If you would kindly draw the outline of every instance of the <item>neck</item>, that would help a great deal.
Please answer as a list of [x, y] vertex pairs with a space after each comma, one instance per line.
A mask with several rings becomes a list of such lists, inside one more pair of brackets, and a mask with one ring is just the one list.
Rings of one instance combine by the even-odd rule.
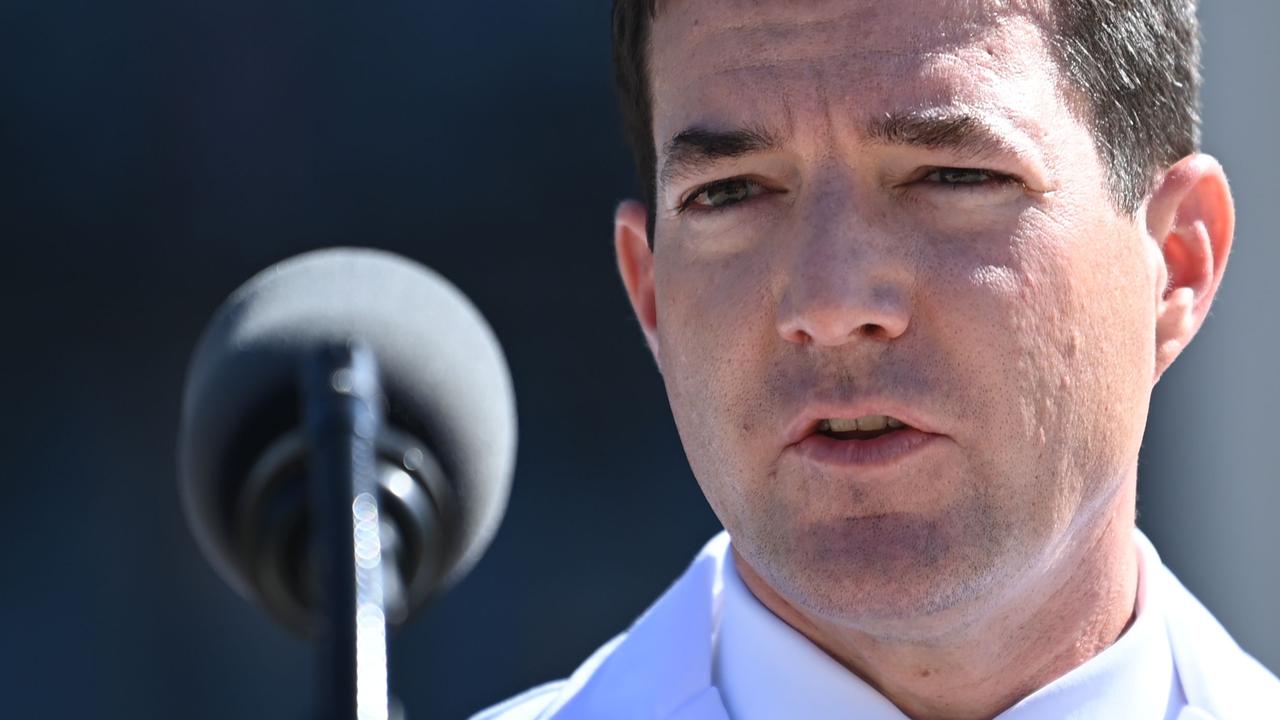
[[991, 718], [1101, 652], [1122, 634], [1133, 618], [1138, 586], [1138, 559], [1132, 536], [1134, 521], [1132, 493], [1121, 492], [1108, 523], [1067, 546], [1034, 581], [1020, 582], [1026, 589], [989, 603], [990, 607], [970, 610], [961, 629], [939, 641], [917, 642], [881, 638], [864, 630], [850, 628], [807, 613], [785, 600], [734, 551], [734, 563], [745, 584], [767, 608], [867, 682], [914, 720], [962, 720]]

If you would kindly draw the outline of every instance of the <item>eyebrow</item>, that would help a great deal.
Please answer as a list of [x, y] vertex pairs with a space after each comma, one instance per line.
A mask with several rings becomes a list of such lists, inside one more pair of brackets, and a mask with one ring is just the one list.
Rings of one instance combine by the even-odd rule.
[[[946, 150], [970, 158], [998, 155], [1018, 155], [1017, 147], [977, 115], [968, 112], [946, 109], [891, 112], [870, 119], [863, 127], [864, 136], [873, 144], [914, 147], [932, 150]], [[665, 186], [676, 180], [696, 173], [721, 161], [779, 149], [783, 143], [779, 135], [765, 128], [739, 128], [727, 130], [713, 130], [694, 126], [677, 133], [664, 147], [664, 159], [659, 176], [659, 186]]]
[[932, 150], [947, 150], [969, 158], [996, 154], [1017, 154], [1012, 144], [978, 116], [969, 113], [944, 110], [928, 110], [890, 113], [874, 118], [866, 125], [865, 134], [870, 141], [879, 144], [917, 147]]
[[660, 183], [664, 186], [681, 177], [689, 175], [720, 161], [779, 148], [782, 144], [778, 136], [768, 130], [757, 128], [744, 128], [721, 131], [692, 127], [679, 132], [664, 146], [665, 159], [660, 174]]

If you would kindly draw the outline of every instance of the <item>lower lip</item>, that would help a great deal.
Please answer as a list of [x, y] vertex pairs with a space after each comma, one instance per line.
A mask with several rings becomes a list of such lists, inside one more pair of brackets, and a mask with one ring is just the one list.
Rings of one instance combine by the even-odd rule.
[[811, 434], [792, 447], [803, 457], [820, 464], [845, 467], [862, 467], [883, 466], [893, 464], [921, 451], [935, 442], [940, 436], [910, 428], [905, 428], [875, 438], [862, 440], [856, 439], [841, 440], [818, 433]]

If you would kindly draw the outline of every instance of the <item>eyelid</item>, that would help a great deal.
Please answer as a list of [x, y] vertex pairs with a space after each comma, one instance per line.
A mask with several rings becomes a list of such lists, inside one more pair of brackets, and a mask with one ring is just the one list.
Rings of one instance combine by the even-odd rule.
[[[904, 187], [921, 184], [934, 186], [951, 190], [988, 190], [997, 187], [1016, 186], [1024, 189], [1028, 189], [1025, 181], [1019, 175], [1012, 173], [987, 167], [980, 167], [956, 165], [932, 165], [923, 167], [914, 172], [908, 180], [902, 184]], [[984, 181], [968, 183], [951, 183], [928, 180], [933, 174], [947, 171], [978, 173], [988, 176]]]
[[[686, 212], [695, 205], [694, 200], [703, 193], [720, 185], [737, 182], [750, 183], [762, 189], [761, 194], [777, 191], [758, 177], [751, 175], [739, 175], [713, 180], [696, 186], [680, 197], [674, 209], [675, 214], [680, 214]], [[711, 211], [719, 210], [724, 208], [708, 207], [704, 210]], [[750, 198], [726, 207], [731, 207], [748, 201], [754, 198]]]
[[1011, 173], [998, 170], [988, 167], [960, 165], [935, 165], [924, 168], [923, 177], [927, 177], [936, 173], [947, 172], [970, 173], [978, 173], [987, 175], [994, 179], [1000, 179], [1015, 178]]

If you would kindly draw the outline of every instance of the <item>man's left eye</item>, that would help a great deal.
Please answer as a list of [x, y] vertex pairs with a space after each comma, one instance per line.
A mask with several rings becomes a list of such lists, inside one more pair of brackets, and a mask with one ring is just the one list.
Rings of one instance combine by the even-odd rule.
[[1012, 182], [1013, 178], [1007, 175], [988, 170], [973, 168], [964, 168], [944, 167], [934, 169], [922, 178], [927, 182], [947, 187], [979, 186], [988, 184], [1001, 185]]

